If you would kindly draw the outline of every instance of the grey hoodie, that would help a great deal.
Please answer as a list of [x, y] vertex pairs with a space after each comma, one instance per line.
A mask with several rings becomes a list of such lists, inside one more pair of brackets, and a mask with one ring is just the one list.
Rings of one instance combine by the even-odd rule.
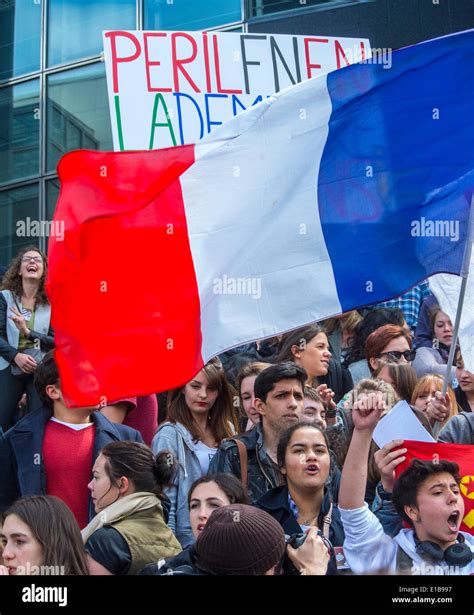
[[173, 486], [164, 490], [169, 499], [171, 504], [169, 515], [168, 525], [176, 536], [183, 548], [195, 542], [195, 538], [192, 532], [189, 518], [188, 495], [191, 485], [202, 476], [201, 467], [197, 455], [195, 454], [191, 434], [183, 425], [166, 422], [160, 426], [152, 441], [152, 449], [155, 455], [164, 450], [170, 450], [176, 458], [179, 465], [177, 475]]
[[468, 412], [461, 412], [449, 420], [438, 436], [438, 441], [448, 443], [472, 445], [474, 442], [473, 434], [474, 430], [474, 413]]

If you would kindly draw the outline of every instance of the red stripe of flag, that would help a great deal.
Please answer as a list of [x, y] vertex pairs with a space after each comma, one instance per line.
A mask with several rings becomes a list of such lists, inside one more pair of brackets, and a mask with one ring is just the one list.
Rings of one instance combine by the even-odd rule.
[[54, 220], [65, 224], [64, 242], [57, 237], [51, 237], [49, 248], [49, 271], [47, 287], [52, 307], [52, 325], [55, 331], [56, 357], [61, 375], [61, 387], [66, 403], [71, 406], [90, 406], [133, 395], [145, 395], [179, 385], [192, 378], [202, 366], [199, 295], [189, 242], [183, 199], [179, 177], [194, 161], [194, 145], [149, 152], [103, 153], [92, 151], [79, 151], [65, 155], [59, 166], [61, 190]]

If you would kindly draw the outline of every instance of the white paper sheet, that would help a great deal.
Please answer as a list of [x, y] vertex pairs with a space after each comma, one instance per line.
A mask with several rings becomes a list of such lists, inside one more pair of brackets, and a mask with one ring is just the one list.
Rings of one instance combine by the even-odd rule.
[[399, 439], [406, 440], [412, 440], [424, 442], [437, 442], [423, 426], [417, 418], [406, 401], [402, 400], [396, 404], [388, 414], [380, 420], [375, 429], [373, 435], [373, 439], [380, 448], [391, 441]]

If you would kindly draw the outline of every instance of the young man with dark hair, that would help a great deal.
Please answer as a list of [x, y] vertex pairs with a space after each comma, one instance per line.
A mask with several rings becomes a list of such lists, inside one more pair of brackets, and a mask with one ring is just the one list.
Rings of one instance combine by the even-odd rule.
[[111, 423], [107, 418], [93, 408], [69, 408], [65, 405], [60, 386], [59, 372], [52, 351], [47, 353], [35, 371], [35, 384], [43, 406], [25, 417], [0, 437], [0, 464], [2, 475], [0, 482], [0, 511], [6, 510], [21, 495], [55, 495], [63, 500], [73, 512], [82, 529], [95, 514], [87, 487], [95, 460], [103, 446], [114, 441], [143, 441], [139, 433], [135, 430], [125, 426]]
[[[468, 575], [474, 573], [473, 553], [474, 547], [474, 536], [458, 531], [464, 515], [464, 504], [459, 487], [458, 464], [446, 461], [413, 461], [411, 466], [401, 474], [393, 489], [393, 503], [397, 511], [411, 527], [402, 530], [393, 538], [385, 534], [380, 523], [364, 501], [367, 478], [367, 461], [373, 431], [385, 407], [383, 395], [375, 392], [359, 398], [354, 404], [352, 411], [354, 430], [342, 474], [339, 496], [339, 506], [346, 537], [344, 545], [344, 552], [348, 563], [354, 573], [361, 574], [380, 572], [418, 574], [459, 574]], [[405, 458], [396, 451], [387, 456], [386, 473], [391, 472]]]
[[[305, 371], [292, 362], [286, 362], [268, 367], [257, 376], [254, 386], [255, 396], [255, 406], [261, 416], [261, 422], [248, 432], [222, 442], [210, 465], [209, 474], [220, 472], [230, 473], [241, 479], [247, 486], [250, 499], [254, 504], [266, 491], [283, 483], [283, 478], [276, 462], [276, 449], [281, 432], [294, 423], [300, 421], [303, 408], [303, 392], [307, 376]], [[246, 475], [242, 475], [242, 465], [247, 466]], [[237, 440], [241, 443], [239, 451]]]

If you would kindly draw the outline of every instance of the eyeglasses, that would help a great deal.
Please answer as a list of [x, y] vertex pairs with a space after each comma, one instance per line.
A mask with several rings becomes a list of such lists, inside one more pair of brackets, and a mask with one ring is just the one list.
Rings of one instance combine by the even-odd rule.
[[26, 262], [33, 261], [40, 264], [44, 262], [43, 261], [42, 257], [38, 256], [23, 256], [22, 258], [22, 262]]
[[396, 362], [400, 361], [402, 355], [408, 363], [412, 362], [415, 358], [416, 354], [416, 350], [407, 350], [405, 351], [393, 351], [383, 352], [378, 355], [378, 357], [387, 356], [389, 360]]

